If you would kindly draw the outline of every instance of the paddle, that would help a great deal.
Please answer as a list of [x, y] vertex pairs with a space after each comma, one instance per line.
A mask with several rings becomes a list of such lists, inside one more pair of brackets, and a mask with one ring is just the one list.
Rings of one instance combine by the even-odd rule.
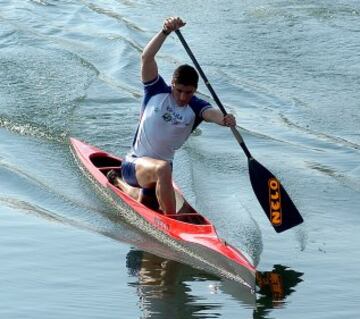
[[[256, 160], [252, 156], [239, 132], [235, 127], [231, 127], [232, 132], [248, 159], [249, 174], [251, 183], [254, 191], [263, 209], [276, 232], [281, 232], [289, 229], [303, 222], [302, 217], [287, 193], [277, 178], [267, 169]], [[210, 84], [207, 78], [196, 59], [181, 33], [180, 30], [176, 30], [175, 32], [195, 66], [210, 92], [216, 103], [225, 116], [227, 113], [216, 93]]]

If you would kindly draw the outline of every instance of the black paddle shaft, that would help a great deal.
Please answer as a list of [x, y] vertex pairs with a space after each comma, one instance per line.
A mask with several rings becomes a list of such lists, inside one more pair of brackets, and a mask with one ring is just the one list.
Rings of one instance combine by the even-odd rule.
[[[224, 115], [228, 114], [222, 103], [218, 97], [216, 93], [209, 82], [206, 76], [201, 67], [197, 61], [191, 50], [181, 33], [180, 30], [176, 30], [175, 32], [185, 49], [195, 66], [212, 96], [217, 105]], [[249, 160], [253, 158], [244, 141], [241, 135], [238, 130], [234, 127], [231, 127], [231, 130], [234, 136], [243, 150], [245, 154]]]
[[[249, 173], [252, 187], [259, 201], [259, 202], [272, 225], [277, 232], [282, 232], [302, 223], [303, 220], [299, 212], [278, 179], [266, 168], [253, 158], [239, 132], [235, 127], [231, 127], [231, 131], [243, 150], [248, 159]], [[216, 93], [210, 84], [207, 78], [185, 40], [180, 31], [176, 30], [175, 32], [205, 83], [216, 103], [225, 116], [227, 113]]]

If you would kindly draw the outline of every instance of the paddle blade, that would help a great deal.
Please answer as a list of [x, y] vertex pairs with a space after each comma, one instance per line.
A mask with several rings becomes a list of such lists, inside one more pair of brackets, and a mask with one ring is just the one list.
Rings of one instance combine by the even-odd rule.
[[274, 229], [279, 233], [298, 225], [303, 222], [303, 219], [287, 193], [277, 178], [267, 169], [254, 159], [252, 157], [248, 162], [250, 179], [253, 189], [262, 207]]

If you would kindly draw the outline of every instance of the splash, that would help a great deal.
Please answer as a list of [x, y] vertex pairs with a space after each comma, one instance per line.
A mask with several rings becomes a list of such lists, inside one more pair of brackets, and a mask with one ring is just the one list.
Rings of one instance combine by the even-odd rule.
[[57, 142], [64, 144], [70, 134], [66, 131], [58, 131], [33, 123], [24, 123], [12, 120], [5, 117], [0, 117], [0, 127], [4, 128], [11, 132], [24, 136], [29, 136], [37, 138], [44, 139]]

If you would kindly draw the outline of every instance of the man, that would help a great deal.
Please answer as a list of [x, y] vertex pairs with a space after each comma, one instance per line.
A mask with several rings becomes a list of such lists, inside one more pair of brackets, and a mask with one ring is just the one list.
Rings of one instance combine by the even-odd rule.
[[[184, 21], [177, 17], [171, 17], [165, 20], [162, 30], [155, 35], [143, 50], [141, 64], [141, 75], [145, 93], [141, 113], [141, 119], [135, 135], [132, 149], [122, 164], [121, 170], [122, 178], [128, 185], [118, 180], [115, 184], [135, 198], [144, 203], [156, 195], [160, 210], [165, 214], [176, 213], [176, 203], [174, 190], [172, 182], [172, 163], [175, 151], [181, 147], [195, 128], [203, 120], [225, 126], [235, 126], [236, 122], [234, 116], [230, 114], [224, 116], [219, 110], [212, 107], [209, 103], [194, 96], [197, 88], [199, 76], [194, 68], [188, 65], [182, 65], [175, 70], [170, 86], [167, 85], [159, 74], [155, 56], [170, 33], [184, 26]], [[110, 173], [109, 179], [115, 179]], [[141, 189], [139, 193], [133, 187]]]

